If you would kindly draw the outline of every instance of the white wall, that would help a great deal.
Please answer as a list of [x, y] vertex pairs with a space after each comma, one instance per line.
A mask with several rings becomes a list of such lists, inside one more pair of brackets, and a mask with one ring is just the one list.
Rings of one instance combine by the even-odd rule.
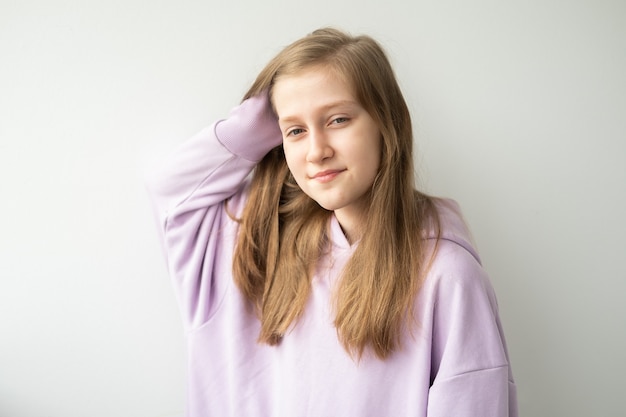
[[537, 417], [623, 416], [622, 375], [626, 374], [626, 267], [624, 262], [626, 223], [626, 5], [621, 0], [519, 1], [321, 0], [298, 4], [293, 1], [140, 1], [0, 0], [0, 417], [169, 417], [183, 415], [185, 347], [176, 306], [160, 253], [140, 175], [141, 167], [235, 106], [261, 66], [283, 46], [319, 26], [332, 25], [377, 37], [389, 52], [415, 117], [421, 176], [428, 191], [454, 197], [462, 204], [498, 293], [519, 392], [522, 415]]

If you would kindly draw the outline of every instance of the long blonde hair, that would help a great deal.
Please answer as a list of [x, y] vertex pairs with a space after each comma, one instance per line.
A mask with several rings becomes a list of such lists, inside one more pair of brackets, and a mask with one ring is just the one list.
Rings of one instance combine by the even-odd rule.
[[[387, 57], [378, 43], [368, 36], [353, 37], [334, 29], [327, 28], [317, 30], [283, 49], [260, 73], [243, 99], [270, 91], [278, 79], [321, 64], [332, 69], [354, 88], [357, 99], [378, 125], [382, 138], [382, 149], [380, 169], [370, 193], [370, 203], [363, 227], [364, 232], [351, 258], [344, 269], [334, 295], [335, 323], [339, 338], [348, 352], [358, 357], [370, 346], [379, 358], [387, 358], [400, 344], [407, 321], [413, 321], [413, 304], [423, 281], [429, 260], [423, 234], [428, 228], [439, 234], [439, 222], [433, 199], [415, 190], [412, 149], [413, 137], [409, 112]], [[235, 251], [233, 268], [235, 282], [254, 307], [261, 322], [259, 342], [277, 344], [302, 314], [310, 293], [312, 270], [329, 245], [328, 222], [332, 213], [322, 208], [299, 188], [288, 170], [282, 147], [278, 146], [268, 153], [255, 169], [250, 187], [250, 194], [242, 215], [240, 233]]]

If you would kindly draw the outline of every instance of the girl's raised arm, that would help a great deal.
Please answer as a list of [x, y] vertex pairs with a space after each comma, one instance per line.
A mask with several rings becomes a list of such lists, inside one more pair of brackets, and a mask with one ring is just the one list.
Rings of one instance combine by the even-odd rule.
[[147, 186], [156, 214], [160, 235], [165, 252], [169, 271], [174, 283], [186, 323], [192, 327], [202, 324], [210, 314], [215, 288], [213, 282], [218, 253], [216, 242], [217, 235], [223, 228], [225, 214], [224, 201], [241, 191], [246, 177], [265, 154], [282, 143], [282, 136], [266, 93], [249, 99], [233, 109], [228, 118], [217, 122], [195, 135], [180, 146], [159, 169], [148, 176]]

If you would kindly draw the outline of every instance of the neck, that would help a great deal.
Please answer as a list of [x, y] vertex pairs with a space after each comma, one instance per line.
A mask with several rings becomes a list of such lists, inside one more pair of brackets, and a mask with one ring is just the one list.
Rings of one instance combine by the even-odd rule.
[[362, 233], [363, 216], [361, 210], [356, 211], [348, 208], [335, 210], [334, 213], [341, 228], [349, 244], [352, 245], [361, 239]]

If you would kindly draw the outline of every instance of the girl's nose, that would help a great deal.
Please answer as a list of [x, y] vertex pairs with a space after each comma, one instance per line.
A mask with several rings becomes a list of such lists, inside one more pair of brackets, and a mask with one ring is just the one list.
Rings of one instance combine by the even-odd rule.
[[323, 131], [315, 130], [311, 130], [309, 133], [309, 148], [307, 153], [306, 162], [317, 163], [333, 156], [333, 150], [328, 141], [326, 135]]

